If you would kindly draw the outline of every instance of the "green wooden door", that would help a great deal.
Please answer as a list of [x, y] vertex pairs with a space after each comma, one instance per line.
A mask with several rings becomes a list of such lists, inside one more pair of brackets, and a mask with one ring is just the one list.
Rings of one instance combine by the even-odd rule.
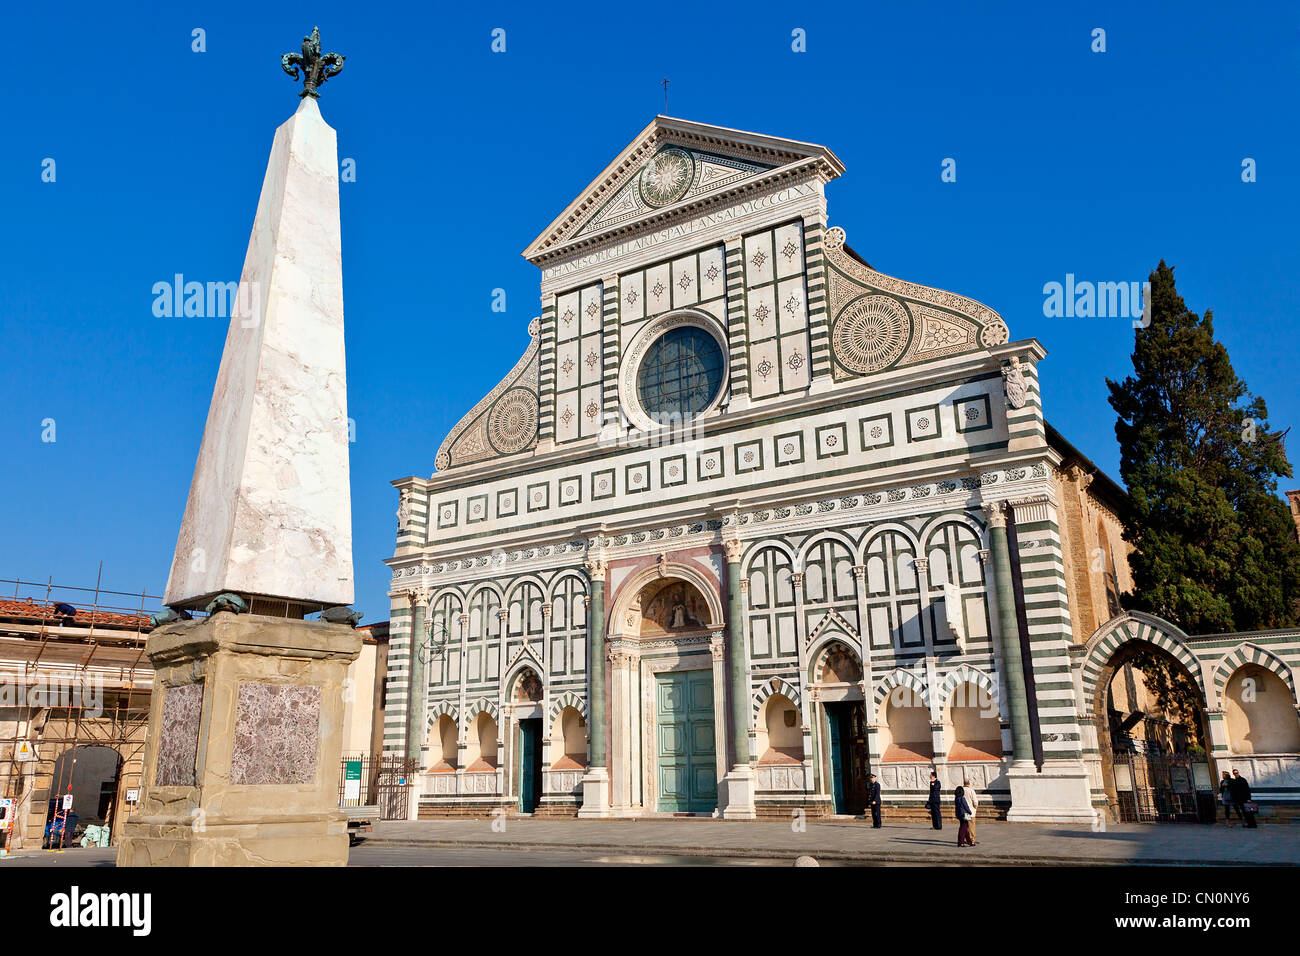
[[865, 732], [865, 708], [863, 702], [836, 702], [825, 704], [828, 732], [828, 747], [831, 769], [833, 805], [835, 813], [855, 815], [864, 813], [866, 809], [869, 758]]
[[707, 812], [717, 808], [717, 776], [712, 671], [700, 670], [657, 675], [658, 809], [665, 812]]
[[838, 707], [832, 704], [825, 704], [828, 729], [828, 749], [830, 758], [833, 804], [833, 809], [836, 814], [846, 814], [844, 779], [845, 774], [843, 748], [843, 729]]
[[531, 813], [535, 811], [540, 800], [542, 779], [541, 766], [541, 729], [542, 721], [538, 719], [527, 719], [519, 722], [520, 756], [519, 778], [520, 812]]

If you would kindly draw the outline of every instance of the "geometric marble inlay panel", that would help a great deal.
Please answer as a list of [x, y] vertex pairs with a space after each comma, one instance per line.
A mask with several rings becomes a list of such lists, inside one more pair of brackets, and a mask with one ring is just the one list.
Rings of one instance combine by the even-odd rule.
[[235, 735], [231, 761], [231, 783], [236, 784], [298, 784], [315, 782], [319, 740], [321, 688], [317, 686], [297, 686], [241, 681], [238, 688]]
[[196, 761], [203, 697], [203, 682], [165, 688], [154, 782], [155, 786], [196, 786]]

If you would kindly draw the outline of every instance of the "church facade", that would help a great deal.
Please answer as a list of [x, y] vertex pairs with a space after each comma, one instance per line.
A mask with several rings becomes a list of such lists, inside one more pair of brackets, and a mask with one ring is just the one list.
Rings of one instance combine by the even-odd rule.
[[[1190, 640], [1158, 620], [1119, 614], [1118, 595], [1131, 586], [1116, 508], [1122, 493], [1045, 422], [1038, 386], [1044, 350], [1033, 338], [1013, 340], [1003, 318], [976, 300], [877, 272], [828, 218], [826, 189], [845, 169], [827, 147], [662, 117], [653, 120], [523, 253], [540, 268], [542, 307], [519, 362], [444, 438], [431, 477], [400, 478], [396, 551], [390, 560], [392, 629], [384, 748], [418, 757], [420, 814], [480, 814], [494, 808], [588, 817], [700, 812], [734, 818], [862, 813], [869, 773], [877, 774], [887, 805], [920, 807], [933, 768], [947, 792], [965, 779], [1010, 820], [1089, 822], [1116, 799], [1116, 775], [1107, 763], [1106, 690], [1119, 646], [1139, 640], [1184, 651], [1206, 689], [1238, 644], [1187, 650]], [[1294, 701], [1299, 636], [1282, 634], [1235, 664], [1267, 667]], [[1300, 797], [1300, 762], [1278, 763], [1278, 799]]]

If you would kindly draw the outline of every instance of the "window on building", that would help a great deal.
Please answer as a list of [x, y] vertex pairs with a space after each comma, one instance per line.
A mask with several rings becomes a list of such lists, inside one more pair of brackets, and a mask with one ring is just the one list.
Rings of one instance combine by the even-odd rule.
[[718, 342], [707, 330], [686, 326], [669, 330], [650, 346], [638, 369], [637, 376], [638, 395], [645, 411], [659, 422], [688, 420], [706, 410], [718, 396], [723, 379], [724, 355]]

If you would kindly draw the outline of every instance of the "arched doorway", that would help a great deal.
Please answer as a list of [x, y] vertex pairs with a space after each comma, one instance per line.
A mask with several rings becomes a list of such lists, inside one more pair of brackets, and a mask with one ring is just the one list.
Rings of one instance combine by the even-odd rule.
[[725, 628], [718, 582], [704, 573], [696, 562], [676, 562], [662, 555], [656, 563], [628, 577], [615, 595], [609, 619], [609, 663], [611, 809], [616, 813], [715, 813], [719, 807], [719, 783], [725, 774], [727, 732], [725, 668]]
[[1206, 697], [1199, 665], [1179, 630], [1169, 623], [1150, 615], [1128, 612], [1102, 626], [1087, 643], [1082, 673], [1085, 720], [1090, 722], [1100, 763], [1100, 779], [1110, 817], [1123, 822], [1193, 822], [1215, 818], [1214, 774], [1210, 758]]
[[[79, 745], [61, 754], [55, 762], [47, 810], [47, 837], [53, 832], [53, 843], [73, 846], [79, 829], [89, 826], [113, 827], [122, 759], [116, 749], [100, 745]], [[64, 799], [69, 793], [72, 797], [70, 812], [64, 814]]]
[[514, 772], [521, 813], [534, 813], [540, 803], [543, 791], [543, 772], [542, 765], [544, 732], [542, 710], [543, 686], [541, 678], [531, 666], [525, 666], [516, 673], [509, 684], [509, 707], [517, 728], [516, 745], [517, 760]]
[[857, 653], [843, 640], [832, 639], [812, 656], [810, 686], [821, 713], [821, 726], [825, 741], [823, 771], [828, 782], [833, 812], [844, 815], [865, 814], [870, 766], [866, 706], [862, 683], [863, 669]]

